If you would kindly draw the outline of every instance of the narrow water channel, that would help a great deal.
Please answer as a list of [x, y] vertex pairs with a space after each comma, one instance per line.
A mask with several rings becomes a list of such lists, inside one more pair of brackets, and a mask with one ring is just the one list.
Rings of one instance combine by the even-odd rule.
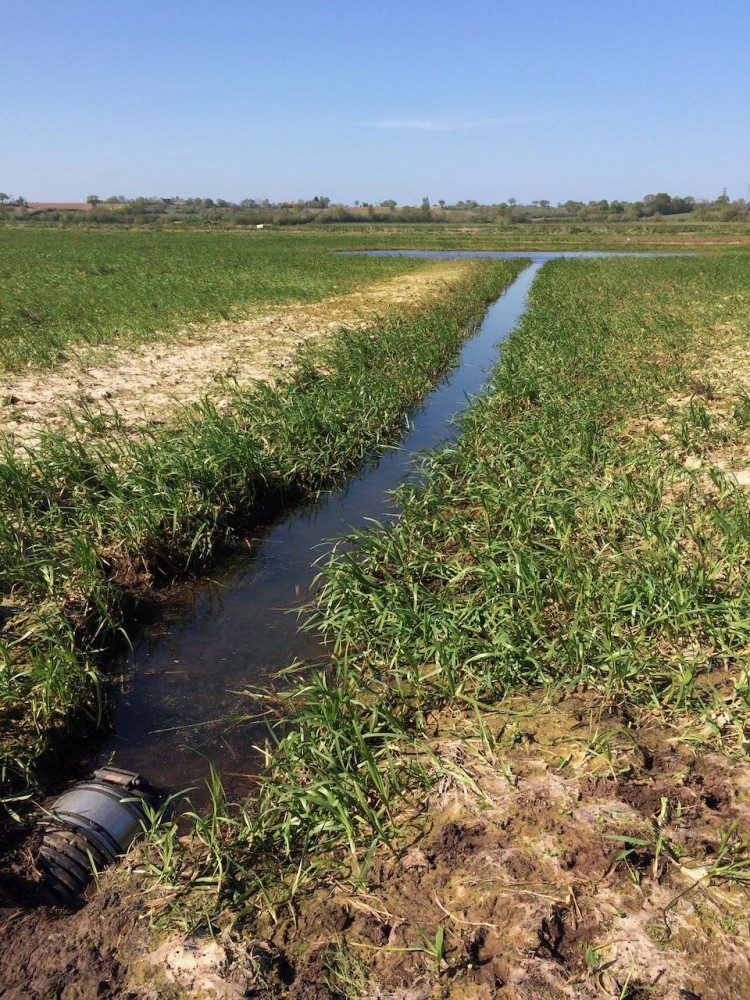
[[452, 372], [409, 414], [408, 426], [397, 446], [375, 457], [341, 488], [281, 514], [242, 555], [237, 555], [195, 587], [179, 606], [166, 609], [157, 625], [144, 626], [141, 637], [119, 667], [124, 681], [116, 702], [113, 733], [85, 763], [86, 768], [110, 761], [120, 767], [141, 771], [157, 784], [173, 789], [201, 786], [213, 761], [230, 793], [241, 794], [257, 765], [258, 753], [252, 747], [264, 740], [265, 724], [246, 718], [258, 710], [256, 701], [241, 691], [300, 658], [309, 662], [325, 654], [318, 636], [301, 630], [298, 611], [311, 595], [318, 559], [324, 556], [333, 539], [373, 519], [384, 521], [397, 515], [390, 493], [403, 482], [420, 475], [419, 453], [450, 441], [457, 434], [453, 420], [483, 388], [500, 344], [518, 324], [533, 278], [544, 262], [559, 256], [605, 256], [601, 254], [423, 252], [418, 256], [528, 258], [533, 262], [488, 310], [478, 332], [467, 340]]

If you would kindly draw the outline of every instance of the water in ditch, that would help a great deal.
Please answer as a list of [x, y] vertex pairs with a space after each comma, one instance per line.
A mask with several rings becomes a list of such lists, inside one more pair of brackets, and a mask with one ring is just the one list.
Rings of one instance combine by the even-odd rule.
[[330, 548], [331, 540], [373, 519], [385, 521], [397, 515], [390, 493], [400, 484], [421, 474], [419, 453], [450, 441], [457, 434], [454, 419], [483, 388], [500, 344], [515, 327], [525, 307], [527, 294], [536, 273], [545, 261], [561, 256], [605, 256], [600, 254], [422, 252], [419, 256], [441, 257], [478, 256], [504, 258], [525, 257], [533, 262], [488, 310], [476, 334], [467, 340], [451, 373], [409, 414], [407, 428], [397, 445], [376, 456], [338, 489], [283, 513], [240, 552], [160, 614], [158, 622], [141, 626], [140, 637], [121, 665], [122, 685], [116, 700], [113, 732], [83, 764], [87, 768], [106, 762], [144, 773], [154, 782], [174, 790], [202, 786], [211, 760], [231, 794], [242, 794], [258, 764], [259, 752], [253, 748], [264, 741], [265, 725], [257, 719], [260, 704], [244, 689], [262, 686], [265, 678], [299, 658], [308, 662], [325, 655], [319, 637], [300, 628], [299, 609], [310, 599], [318, 561]]

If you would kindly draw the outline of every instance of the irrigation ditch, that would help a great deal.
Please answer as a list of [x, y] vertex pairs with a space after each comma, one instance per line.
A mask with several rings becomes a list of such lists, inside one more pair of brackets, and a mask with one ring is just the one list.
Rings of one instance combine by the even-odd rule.
[[170, 791], [188, 790], [197, 806], [207, 804], [210, 774], [219, 774], [227, 792], [240, 797], [263, 762], [260, 747], [268, 730], [253, 694], [291, 663], [313, 663], [327, 656], [318, 634], [301, 627], [300, 612], [312, 599], [318, 568], [334, 541], [375, 521], [386, 524], [398, 515], [392, 493], [402, 484], [419, 481], [422, 455], [455, 439], [457, 417], [482, 390], [500, 345], [517, 324], [536, 274], [545, 263], [558, 258], [641, 257], [661, 254], [584, 251], [545, 252], [376, 250], [343, 252], [347, 255], [408, 256], [437, 259], [486, 259], [529, 262], [529, 266], [502, 292], [464, 343], [449, 373], [404, 415], [402, 435], [364, 456], [364, 461], [339, 484], [278, 513], [232, 549], [231, 555], [212, 567], [211, 574], [161, 592], [158, 601], [137, 604], [128, 626], [133, 642], [107, 670], [104, 678], [109, 734], [103, 738], [83, 730], [84, 739], [64, 744], [64, 760], [56, 753], [47, 767], [47, 802], [76, 775], [84, 776], [99, 766], [110, 765], [140, 772]]
[[263, 742], [267, 726], [251, 721], [258, 708], [245, 690], [258, 686], [295, 661], [312, 662], [326, 656], [317, 634], [302, 629], [298, 611], [311, 601], [313, 582], [332, 542], [374, 520], [385, 524], [397, 515], [392, 494], [402, 484], [419, 480], [421, 456], [455, 439], [457, 417], [483, 389], [501, 343], [513, 331], [524, 310], [529, 289], [543, 263], [558, 258], [591, 258], [615, 256], [657, 256], [652, 254], [398, 251], [371, 251], [376, 255], [394, 254], [446, 259], [479, 257], [504, 260], [530, 260], [530, 264], [488, 309], [480, 325], [463, 346], [451, 372], [407, 414], [405, 431], [384, 450], [370, 456], [341, 486], [282, 513], [248, 545], [191, 590], [158, 621], [149, 623], [115, 672], [123, 678], [123, 688], [115, 703], [112, 734], [83, 763], [84, 769], [109, 763], [143, 772], [170, 789], [193, 787], [199, 800], [203, 797], [209, 760], [217, 769], [231, 795], [241, 795], [249, 774], [257, 770], [260, 754], [247, 749]]
[[405, 414], [450, 366], [466, 336], [466, 328], [481, 317], [488, 301], [522, 268], [519, 262], [466, 271], [460, 282], [446, 286], [431, 302], [355, 331], [340, 331], [319, 345], [300, 347], [292, 379], [275, 388], [260, 381], [244, 389], [228, 385], [230, 410], [221, 412], [208, 400], [186, 407], [177, 423], [134, 431], [118, 419], [84, 410], [71, 426], [49, 432], [31, 453], [17, 453], [7, 441], [0, 467], [0, 619], [2, 630], [2, 774], [6, 807], [8, 794], [38, 780], [40, 767], [70, 755], [65, 739], [71, 732], [76, 740], [105, 721], [110, 702], [104, 695], [113, 674], [106, 655], [133, 621], [133, 604], [142, 609], [141, 595], [166, 595], [176, 580], [199, 576], [216, 563], [217, 556], [285, 506], [330, 488], [380, 446], [392, 442], [403, 426]]
[[[112, 672], [122, 680], [114, 699], [112, 734], [76, 763], [82, 773], [107, 763], [141, 772], [172, 791], [189, 787], [198, 803], [205, 801], [209, 763], [217, 770], [230, 794], [241, 795], [262, 757], [253, 747], [265, 741], [266, 723], [255, 721], [259, 709], [250, 692], [296, 661], [311, 663], [326, 656], [318, 635], [301, 627], [299, 612], [311, 601], [318, 562], [323, 561], [333, 541], [375, 520], [385, 524], [398, 514], [392, 495], [400, 485], [419, 480], [421, 455], [451, 442], [456, 434], [456, 418], [483, 388], [501, 342], [512, 332], [525, 308], [527, 294], [540, 267], [550, 259], [613, 256], [594, 252], [558, 253], [419, 251], [418, 256], [450, 259], [474, 257], [507, 260], [531, 260], [530, 266], [490, 305], [481, 323], [462, 347], [451, 372], [406, 415], [403, 435], [372, 455], [338, 487], [281, 512], [206, 577], [177, 591], [168, 604], [149, 609], [132, 646]], [[401, 257], [410, 251], [390, 251]]]
[[313, 662], [326, 656], [317, 634], [302, 629], [298, 612], [310, 602], [318, 564], [334, 540], [375, 520], [386, 523], [398, 514], [391, 495], [401, 484], [419, 479], [421, 454], [450, 442], [456, 434], [455, 417], [481, 392], [498, 345], [510, 334], [524, 308], [527, 294], [542, 261], [534, 261], [490, 307], [480, 325], [464, 345], [452, 371], [406, 416], [406, 431], [387, 448], [372, 456], [339, 487], [282, 514], [246, 549], [191, 590], [187, 604], [173, 606], [166, 620], [151, 624], [118, 669], [125, 683], [115, 705], [112, 734], [85, 763], [86, 767], [109, 763], [150, 774], [158, 769], [158, 784], [174, 789], [194, 786], [200, 801], [211, 761], [231, 795], [243, 794], [249, 774], [257, 770], [260, 755], [251, 748], [264, 740], [266, 724], [251, 721], [258, 709], [247, 690], [259, 686], [295, 661]]

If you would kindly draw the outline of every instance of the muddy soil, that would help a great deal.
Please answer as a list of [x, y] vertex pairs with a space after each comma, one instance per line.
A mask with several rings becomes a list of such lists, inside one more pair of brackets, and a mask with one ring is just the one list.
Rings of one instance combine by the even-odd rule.
[[731, 857], [747, 857], [747, 835], [750, 830], [750, 776], [747, 765], [710, 753], [698, 754], [671, 729], [636, 727], [618, 718], [591, 723], [593, 704], [579, 696], [553, 708], [521, 699], [485, 722], [490, 741], [477, 739], [475, 719], [466, 719], [463, 738], [452, 719], [448, 738], [436, 739], [434, 749], [476, 783], [444, 777], [412, 819], [415, 835], [397, 857], [383, 857], [372, 869], [368, 890], [316, 894], [294, 918], [271, 932], [271, 943], [283, 950], [296, 975], [296, 998], [324, 998], [334, 994], [358, 974], [368, 986], [360, 995], [410, 998], [447, 997], [559, 998], [608, 996], [718, 999], [750, 996], [748, 872], [739, 867], [731, 878], [708, 877], [719, 863], [723, 832], [736, 823]]
[[598, 719], [593, 695], [579, 694], [554, 705], [519, 697], [483, 717], [485, 733], [478, 738], [475, 716], [436, 718], [433, 748], [444, 764], [430, 795], [405, 807], [399, 823], [404, 838], [395, 852], [380, 848], [361, 887], [336, 879], [300, 900], [293, 913], [211, 936], [163, 934], [149, 929], [149, 917], [164, 905], [158, 888], [143, 895], [138, 876], [122, 870], [108, 873], [83, 909], [69, 916], [34, 905], [30, 845], [3, 887], [5, 908], [0, 929], [0, 998], [64, 998], [296, 997], [305, 1000], [350, 996], [400, 999], [494, 997], [521, 1000], [603, 997], [721, 1000], [750, 997], [750, 772], [744, 759], [733, 760], [684, 739], [681, 731], [647, 718], [638, 724], [617, 715]]
[[417, 273], [373, 283], [352, 294], [329, 298], [317, 303], [282, 308], [239, 322], [226, 322], [214, 326], [186, 328], [182, 333], [136, 349], [84, 348], [72, 350], [70, 358], [51, 371], [0, 374], [0, 436], [8, 434], [17, 446], [34, 446], [45, 428], [60, 428], [69, 418], [85, 411], [112, 416], [114, 411], [127, 428], [164, 423], [182, 406], [208, 396], [220, 410], [229, 404], [228, 386], [263, 379], [279, 380], [292, 365], [292, 355], [304, 341], [324, 336], [341, 328], [352, 328], [378, 316], [419, 305], [440, 296], [477, 266], [473, 261], [435, 261]]

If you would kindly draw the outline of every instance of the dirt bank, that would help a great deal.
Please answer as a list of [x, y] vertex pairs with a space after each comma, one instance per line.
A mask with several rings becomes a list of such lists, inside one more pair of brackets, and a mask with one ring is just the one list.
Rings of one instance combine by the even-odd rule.
[[[354, 892], [319, 893], [298, 914], [270, 932], [296, 972], [297, 991], [290, 994], [315, 999], [337, 995], [516, 999], [599, 997], [702, 998], [702, 1000], [749, 996], [747, 869], [726, 867], [726, 880], [708, 874], [733, 860], [735, 864], [739, 838], [730, 836], [732, 845], [720, 861], [724, 833], [748, 828], [750, 787], [746, 767], [709, 753], [697, 754], [678, 731], [645, 722], [637, 727], [616, 715], [604, 719], [593, 717], [594, 699], [574, 696], [556, 707], [521, 698], [482, 722], [487, 726], [482, 739], [477, 737], [476, 718], [450, 719], [447, 739], [437, 738], [432, 746], [445, 763], [464, 770], [464, 780], [446, 775], [423, 804], [423, 812], [405, 818], [406, 830], [412, 821], [415, 836], [398, 857], [374, 863], [369, 888]], [[345, 982], [360, 980], [362, 991], [346, 994]]]
[[6, 878], [0, 954], [0, 996], [5, 1000], [100, 997], [154, 1000], [158, 997], [293, 997], [308, 1000], [333, 997], [446, 998], [496, 997], [517, 999], [602, 997], [722, 1000], [750, 995], [748, 892], [750, 873], [740, 831], [750, 829], [750, 782], [745, 761], [734, 761], [684, 739], [682, 730], [645, 717], [637, 725], [615, 712], [598, 718], [596, 697], [580, 693], [554, 705], [528, 697], [513, 698], [497, 713], [484, 713], [480, 736], [475, 716], [444, 715], [435, 719], [433, 746], [443, 774], [429, 794], [403, 812], [399, 825], [405, 835], [395, 854], [379, 849], [360, 889], [333, 880], [272, 920], [267, 913], [239, 933], [226, 929], [213, 937], [149, 932], [149, 915], [162, 912], [170, 890], [139, 893], [139, 876], [110, 872], [85, 908], [69, 916], [16, 902]]

